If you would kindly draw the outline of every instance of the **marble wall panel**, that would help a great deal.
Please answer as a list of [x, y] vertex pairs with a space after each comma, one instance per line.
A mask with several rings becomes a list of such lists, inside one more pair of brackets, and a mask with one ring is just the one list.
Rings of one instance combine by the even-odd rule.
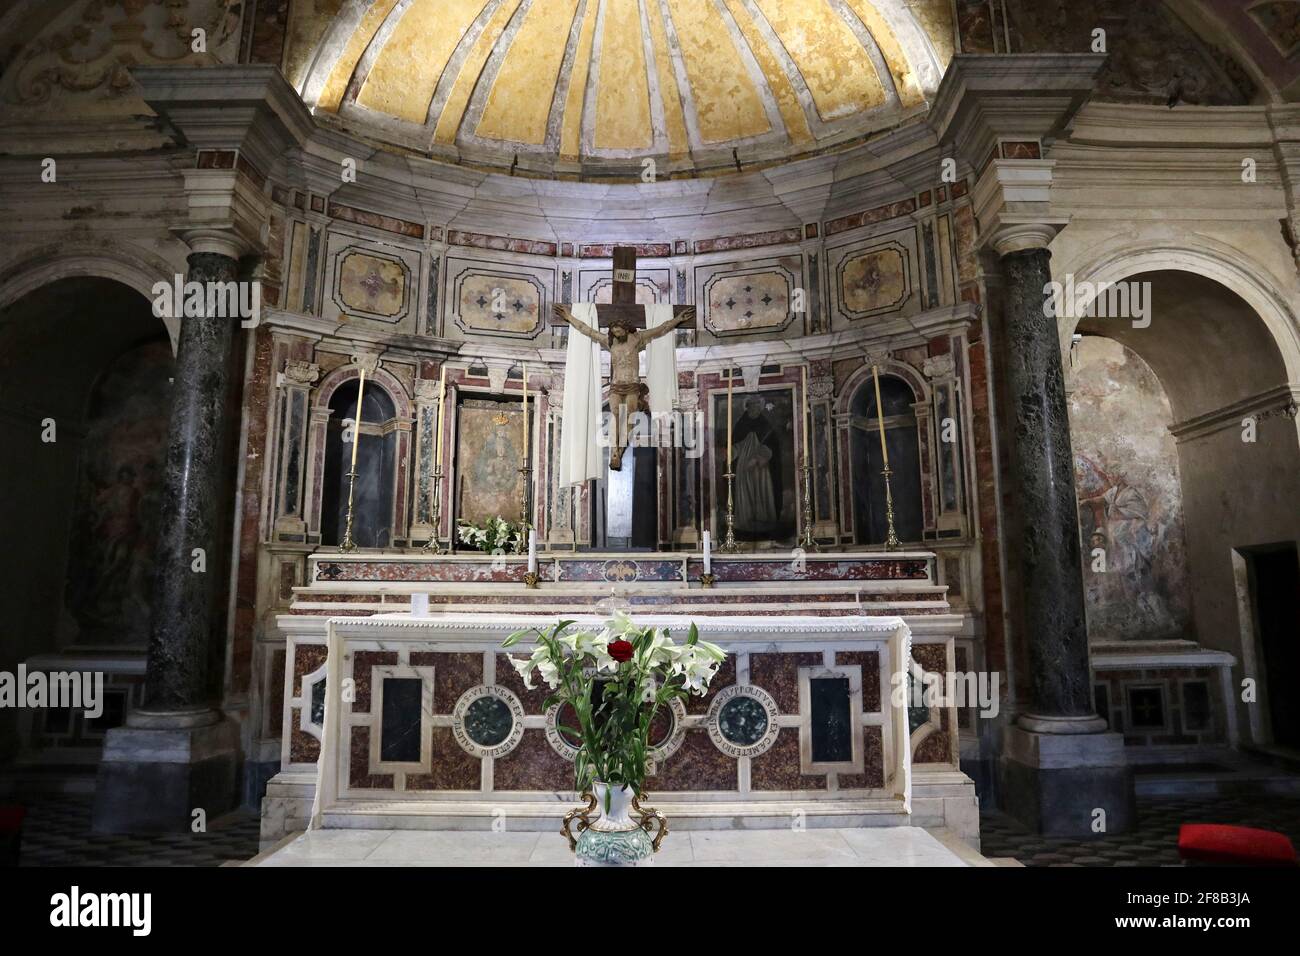
[[451, 727], [432, 727], [431, 732], [431, 756], [429, 773], [407, 773], [406, 780], [406, 790], [479, 790], [481, 786], [481, 759], [465, 752], [456, 742]]
[[446, 258], [442, 281], [444, 306], [441, 334], [451, 338], [470, 338], [481, 336], [511, 340], [533, 339], [547, 330], [556, 281], [556, 266], [535, 257], [499, 258], [449, 253]]
[[778, 335], [792, 323], [795, 314], [791, 311], [794, 291], [802, 287], [803, 263], [799, 255], [756, 260], [752, 259], [703, 265], [694, 270], [695, 300], [699, 305], [701, 330], [719, 338], [753, 335]]
[[909, 227], [878, 233], [828, 248], [826, 254], [830, 277], [832, 324], [833, 328], [845, 328], [877, 316], [908, 315], [921, 311], [921, 298], [918, 286], [918, 246], [917, 227]]
[[574, 788], [574, 765], [566, 760], [551, 747], [542, 729], [526, 729], [519, 743], [511, 753], [494, 759], [494, 789], [498, 791], [568, 791]]
[[[774, 745], [764, 754], [751, 758], [751, 788], [755, 791], [773, 791], [822, 790], [827, 786], [826, 774], [801, 774], [799, 728], [782, 728]], [[796, 655], [816, 657], [820, 660], [820, 655]]]
[[[647, 791], [729, 791], [738, 789], [736, 761], [716, 748], [703, 728], [688, 729], [681, 747], [658, 768], [656, 774], [647, 778], [646, 787]], [[797, 745], [796, 741], [796, 770], [798, 765]]]
[[332, 229], [326, 238], [324, 299], [321, 310], [322, 318], [360, 324], [367, 327], [409, 334], [416, 332], [418, 275], [422, 272], [420, 250], [398, 244]]
[[[824, 659], [820, 652], [799, 652], [795, 653], [752, 653], [749, 660], [750, 683], [768, 692], [777, 703], [781, 714], [798, 714], [800, 710], [798, 668], [802, 666], [820, 666]], [[796, 740], [796, 770], [798, 766], [797, 738]]]

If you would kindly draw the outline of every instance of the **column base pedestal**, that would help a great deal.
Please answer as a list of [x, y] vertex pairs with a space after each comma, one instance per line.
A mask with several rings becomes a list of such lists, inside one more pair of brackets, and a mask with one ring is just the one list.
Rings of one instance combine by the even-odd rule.
[[[1131, 830], [1136, 821], [1133, 777], [1125, 755], [1122, 735], [1115, 733], [1037, 733], [1012, 724], [1005, 729], [999, 768], [1001, 805], [1005, 811], [1036, 832], [1052, 836], [1099, 836]], [[1096, 811], [1104, 811], [1104, 821]]]
[[127, 725], [107, 731], [99, 770], [91, 826], [95, 833], [150, 833], [191, 832], [196, 808], [204, 811], [208, 822], [236, 807], [240, 746], [238, 726], [212, 710], [174, 713], [142, 712], [128, 716]]

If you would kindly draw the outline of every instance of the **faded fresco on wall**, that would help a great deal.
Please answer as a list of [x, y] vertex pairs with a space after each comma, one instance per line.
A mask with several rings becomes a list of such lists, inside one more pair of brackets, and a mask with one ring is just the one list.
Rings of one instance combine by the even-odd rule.
[[[791, 390], [784, 389], [749, 393], [735, 392], [733, 396], [733, 500], [735, 537], [743, 541], [786, 541], [794, 539], [796, 528], [795, 458], [793, 440], [793, 403]], [[714, 392], [715, 450], [715, 511], [714, 520], [715, 538], [721, 538], [725, 528], [726, 486], [726, 398], [725, 391]]]
[[164, 338], [134, 349], [117, 359], [92, 391], [82, 448], [65, 591], [65, 612], [60, 623], [62, 645], [146, 646], [149, 638], [150, 606], [155, 549], [170, 400], [168, 380], [174, 373], [170, 347]]
[[457, 472], [460, 481], [457, 517], [476, 524], [498, 516], [510, 521], [519, 521], [522, 481], [519, 471], [522, 463], [523, 419], [519, 404], [480, 399], [467, 399], [460, 404], [457, 433]]
[[[1173, 415], [1159, 380], [1137, 355], [1115, 341], [1087, 335], [1075, 346], [1067, 375], [1071, 389], [1070, 420], [1084, 560], [1087, 620], [1090, 640], [1190, 637], [1190, 606], [1180, 480], [1175, 443], [1168, 430]], [[1093, 552], [1104, 548], [1106, 571], [1093, 571]]]

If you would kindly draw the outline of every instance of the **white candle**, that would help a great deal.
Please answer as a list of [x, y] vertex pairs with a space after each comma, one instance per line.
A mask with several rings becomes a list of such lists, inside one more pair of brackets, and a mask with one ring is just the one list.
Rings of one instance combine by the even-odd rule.
[[711, 574], [711, 533], [707, 530], [703, 532], [703, 550], [704, 574]]
[[732, 472], [732, 403], [733, 375], [733, 369], [729, 364], [728, 368], [727, 387], [727, 443], [726, 460], [728, 473]]
[[438, 390], [438, 416], [436, 442], [436, 451], [435, 470], [440, 471], [442, 466], [443, 450], [444, 412], [446, 366], [444, 362], [441, 369]]
[[426, 593], [417, 593], [412, 595], [411, 604], [411, 614], [415, 617], [429, 617], [429, 595]]
[[535, 529], [530, 529], [528, 540], [528, 572], [536, 574], [538, 569], [537, 546], [537, 534]]
[[[362, 407], [365, 383], [365, 370], [362, 366], [359, 370], [359, 381], [357, 402], [354, 420], [353, 441], [351, 452], [351, 465], [350, 469], [351, 473], [356, 473], [357, 455], [361, 435]], [[349, 503], [351, 505], [351, 489]]]

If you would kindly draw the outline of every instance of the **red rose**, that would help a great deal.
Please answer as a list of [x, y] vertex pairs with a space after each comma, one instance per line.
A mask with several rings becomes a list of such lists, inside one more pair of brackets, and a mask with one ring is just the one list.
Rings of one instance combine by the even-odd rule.
[[634, 651], [632, 643], [626, 640], [620, 639], [609, 643], [608, 650], [610, 656], [620, 663], [628, 661], [632, 658]]

